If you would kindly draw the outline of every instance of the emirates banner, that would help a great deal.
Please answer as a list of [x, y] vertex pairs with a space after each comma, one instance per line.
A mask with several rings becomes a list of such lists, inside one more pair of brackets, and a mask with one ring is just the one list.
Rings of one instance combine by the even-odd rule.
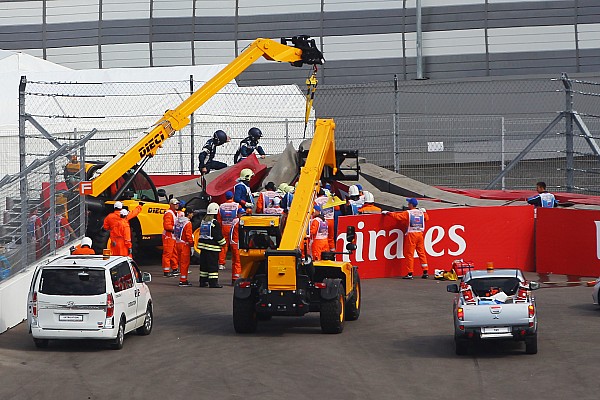
[[[429, 220], [426, 224], [424, 238], [430, 274], [436, 269], [449, 270], [453, 261], [457, 259], [472, 261], [477, 269], [485, 269], [487, 262], [493, 262], [496, 268], [520, 268], [526, 271], [534, 271], [534, 209], [530, 206], [506, 206], [441, 209], [428, 211]], [[352, 255], [343, 257], [359, 267], [360, 277], [369, 278], [402, 276], [407, 273], [403, 251], [403, 233], [397, 220], [388, 216], [377, 214], [340, 217], [338, 223], [337, 251], [345, 249], [346, 226], [353, 225], [356, 229], [356, 250]], [[415, 254], [414, 272], [417, 276], [421, 274], [420, 262]]]
[[537, 209], [536, 244], [536, 272], [541, 273], [551, 273], [591, 277], [596, 277], [600, 275], [600, 211], [559, 209]]

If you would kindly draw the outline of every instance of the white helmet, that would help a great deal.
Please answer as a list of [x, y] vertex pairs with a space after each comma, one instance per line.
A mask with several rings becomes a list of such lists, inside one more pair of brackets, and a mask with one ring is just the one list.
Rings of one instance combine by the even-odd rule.
[[130, 212], [126, 209], [122, 209], [120, 212], [120, 215], [122, 218], [127, 216], [129, 213]]
[[349, 193], [348, 191], [349, 196], [358, 196], [360, 195], [358, 187], [355, 185], [351, 185], [349, 188]]
[[248, 168], [245, 168], [241, 170], [240, 175], [240, 181], [245, 181], [249, 182], [254, 175], [254, 174], [252, 170]]
[[213, 202], [208, 205], [206, 213], [208, 215], [217, 215], [219, 212], [219, 206], [218, 204]]
[[374, 203], [374, 197], [372, 193], [368, 191], [364, 191], [364, 202], [367, 203]]
[[81, 246], [87, 246], [91, 248], [92, 246], [92, 239], [88, 237], [84, 237], [81, 242]]
[[119, 210], [123, 208], [123, 206], [122, 202], [118, 201], [117, 200], [114, 204], [114, 209], [117, 210], [117, 209]]

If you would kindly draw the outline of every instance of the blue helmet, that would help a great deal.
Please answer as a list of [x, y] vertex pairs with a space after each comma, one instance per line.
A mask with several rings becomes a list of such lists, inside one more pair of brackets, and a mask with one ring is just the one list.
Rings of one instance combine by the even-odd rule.
[[234, 196], [233, 192], [231, 191], [227, 191], [225, 194], [226, 199], [228, 200], [233, 198]]
[[247, 134], [255, 139], [258, 139], [262, 137], [262, 133], [260, 129], [255, 127], [251, 127]]
[[217, 130], [213, 135], [213, 139], [215, 143], [217, 146], [223, 144], [227, 142], [229, 138], [228, 137], [226, 133], [222, 130]]

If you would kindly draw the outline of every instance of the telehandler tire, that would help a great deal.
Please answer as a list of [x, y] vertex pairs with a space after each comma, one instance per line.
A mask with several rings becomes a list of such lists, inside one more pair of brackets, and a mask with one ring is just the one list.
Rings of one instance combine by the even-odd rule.
[[361, 300], [361, 284], [359, 275], [356, 272], [354, 279], [354, 291], [348, 300], [346, 304], [346, 308], [345, 319], [348, 321], [354, 321], [358, 319], [360, 315]]
[[340, 286], [337, 297], [331, 300], [322, 300], [320, 310], [320, 324], [323, 333], [330, 334], [337, 334], [342, 332], [344, 327], [345, 311], [345, 297], [342, 289]]
[[234, 328], [237, 333], [252, 333], [256, 331], [257, 327], [257, 314], [255, 308], [255, 303], [252, 297], [241, 299], [234, 297], [233, 302], [233, 318]]

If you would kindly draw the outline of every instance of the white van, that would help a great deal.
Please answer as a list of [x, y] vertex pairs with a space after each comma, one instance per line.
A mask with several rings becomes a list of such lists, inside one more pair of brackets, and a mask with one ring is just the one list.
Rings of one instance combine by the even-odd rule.
[[142, 273], [134, 261], [126, 257], [109, 257], [90, 255], [70, 255], [55, 259], [47, 264], [38, 266], [34, 274], [28, 297], [28, 322], [29, 330], [37, 347], [47, 347], [49, 339], [100, 339], [109, 340], [112, 348], [122, 349], [125, 334], [135, 329], [139, 335], [149, 335], [153, 325], [153, 309], [151, 295], [146, 283], [151, 281], [151, 275], [147, 272]]

